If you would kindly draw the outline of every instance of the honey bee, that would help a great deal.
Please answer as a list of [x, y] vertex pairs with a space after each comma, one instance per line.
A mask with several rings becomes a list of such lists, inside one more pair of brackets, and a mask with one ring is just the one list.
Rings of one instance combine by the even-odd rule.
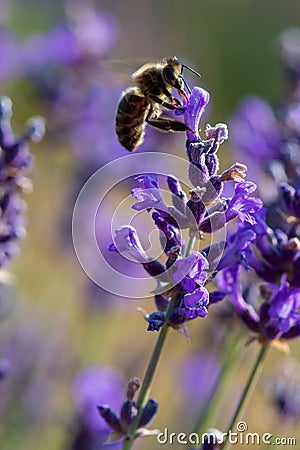
[[172, 96], [172, 89], [176, 89], [180, 97], [188, 101], [188, 98], [184, 88], [190, 93], [189, 87], [183, 77], [183, 68], [187, 68], [198, 76], [200, 76], [197, 72], [185, 65], [180, 63], [175, 56], [171, 58], [166, 58], [157, 63], [148, 63], [139, 68], [132, 76], [136, 86], [130, 87], [122, 93], [117, 110], [115, 127], [119, 142], [129, 151], [134, 151], [137, 147], [143, 143], [146, 123], [162, 131], [173, 132], [184, 132], [189, 129], [183, 122], [168, 118], [160, 117], [163, 108], [171, 110], [180, 110], [183, 106], [180, 100]]

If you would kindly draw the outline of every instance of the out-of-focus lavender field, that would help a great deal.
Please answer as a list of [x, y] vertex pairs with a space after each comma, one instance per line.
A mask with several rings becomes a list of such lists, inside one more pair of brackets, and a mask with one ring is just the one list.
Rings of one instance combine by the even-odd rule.
[[[147, 332], [147, 323], [138, 307], [150, 314], [154, 309], [152, 280], [145, 280], [145, 298], [130, 298], [136, 287], [132, 277], [142, 278], [146, 276], [142, 266], [130, 260], [126, 263], [107, 248], [112, 241], [111, 229], [127, 223], [133, 202], [129, 191], [138, 184], [128, 174], [146, 171], [147, 159], [126, 159], [112, 170], [118, 180], [99, 207], [95, 222], [95, 237], [105, 260], [124, 275], [122, 279], [107, 276], [95, 249], [89, 247], [90, 207], [103, 191], [100, 177], [77, 217], [83, 251], [96, 278], [111, 286], [110, 292], [100, 288], [89, 278], [78, 261], [72, 240], [72, 217], [77, 197], [85, 183], [96, 171], [110, 162], [129, 155], [116, 138], [114, 129], [115, 113], [122, 90], [131, 83], [129, 75], [145, 62], [175, 55], [183, 62], [201, 73], [201, 80], [185, 71], [189, 85], [201, 85], [211, 93], [211, 100], [201, 123], [228, 123], [229, 137], [218, 153], [223, 169], [237, 160], [248, 165], [249, 179], [258, 184], [257, 195], [270, 205], [276, 196], [274, 185], [265, 169], [271, 159], [279, 159], [274, 149], [282, 137], [270, 109], [287, 103], [290, 83], [284, 51], [287, 40], [286, 30], [300, 26], [300, 5], [291, 0], [213, 1], [178, 0], [68, 1], [0, 0], [0, 95], [11, 98], [13, 111], [11, 124], [18, 146], [29, 117], [42, 116], [46, 121], [46, 135], [38, 142], [28, 142], [32, 136], [23, 139], [34, 158], [14, 164], [1, 154], [0, 181], [0, 265], [0, 448], [4, 450], [80, 450], [121, 449], [120, 443], [103, 446], [109, 430], [95, 406], [108, 403], [118, 410], [124, 400], [128, 378], [135, 376], [142, 378], [158, 334]], [[256, 344], [246, 345], [250, 333], [233, 312], [228, 299], [212, 306], [206, 318], [193, 321], [188, 325], [191, 342], [171, 329], [150, 395], [161, 404], [151, 428], [191, 432], [199, 414], [206, 409], [219, 378], [226, 353], [239, 338], [241, 345], [226, 379], [214, 417], [206, 426], [226, 429], [257, 349]], [[296, 438], [300, 443], [300, 357], [299, 342], [290, 339], [290, 355], [271, 348], [257, 387], [243, 416], [250, 431]], [[262, 130], [258, 137], [263, 140], [270, 129], [274, 131], [265, 160], [254, 152], [240, 141], [252, 138], [240, 102], [248, 96], [260, 97], [264, 103], [253, 104], [258, 125]], [[163, 133], [147, 127], [145, 141], [136, 153], [160, 152], [186, 159], [184, 135]], [[161, 251], [146, 211], [134, 217], [134, 225], [144, 232], [142, 244], [156, 255]], [[18, 211], [6, 220], [5, 190], [14, 181], [14, 193], [23, 198]], [[0, 111], [0, 142], [5, 134], [11, 139], [2, 99]], [[146, 450], [160, 448], [154, 437], [137, 440], [136, 448]], [[300, 135], [299, 102], [292, 115], [296, 141]], [[298, 58], [300, 80], [300, 51], [295, 43], [293, 50]], [[164, 448], [182, 448], [179, 444], [166, 444]], [[232, 341], [224, 340], [230, 330]]]

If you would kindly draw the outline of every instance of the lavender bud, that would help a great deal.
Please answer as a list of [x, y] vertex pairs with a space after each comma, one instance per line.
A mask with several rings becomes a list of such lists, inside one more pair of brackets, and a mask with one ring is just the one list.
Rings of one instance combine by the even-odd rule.
[[127, 395], [126, 393], [127, 400], [132, 401], [135, 395], [135, 394], [140, 387], [140, 380], [136, 377], [134, 377], [129, 380], [127, 388]]
[[164, 325], [165, 321], [165, 313], [163, 312], [152, 312], [147, 318], [147, 320], [149, 324], [147, 330], [148, 331], [159, 331], [162, 326]]
[[158, 407], [158, 403], [153, 399], [149, 399], [143, 409], [140, 419], [139, 424], [139, 428], [144, 426], [148, 424], [154, 417], [157, 411]]
[[137, 410], [135, 402], [127, 400], [122, 404], [120, 412], [120, 419], [124, 430], [131, 426], [137, 414]]
[[26, 129], [24, 133], [24, 135], [28, 137], [26, 138], [34, 142], [39, 142], [43, 137], [45, 133], [45, 120], [43, 117], [37, 116], [33, 117], [28, 120]]
[[115, 431], [121, 432], [123, 431], [122, 426], [120, 420], [118, 416], [109, 406], [105, 405], [101, 406], [98, 406], [97, 408], [101, 416], [106, 422], [111, 429]]
[[189, 201], [188, 200], [187, 205], [192, 212], [196, 222], [198, 224], [200, 223], [205, 214], [205, 206], [202, 200], [202, 198], [205, 193], [206, 188], [200, 188], [198, 185], [196, 188], [189, 191], [189, 193], [191, 197]]
[[224, 181], [234, 181], [238, 183], [243, 182], [246, 176], [247, 169], [247, 165], [237, 162], [234, 164], [228, 169], [223, 172], [221, 176], [221, 180]]

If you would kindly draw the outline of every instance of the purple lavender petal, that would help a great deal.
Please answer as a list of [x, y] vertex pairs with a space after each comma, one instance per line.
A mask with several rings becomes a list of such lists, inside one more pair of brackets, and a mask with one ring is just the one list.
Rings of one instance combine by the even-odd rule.
[[187, 130], [187, 139], [191, 141], [200, 140], [200, 136], [198, 131], [199, 129], [199, 123], [204, 111], [207, 104], [209, 103], [210, 97], [209, 93], [204, 89], [200, 87], [194, 87], [191, 94], [189, 101], [184, 114], [185, 118], [185, 122], [186, 126], [190, 128], [195, 134]]
[[148, 263], [149, 258], [147, 256], [142, 246], [135, 228], [129, 225], [118, 228], [115, 232], [115, 240], [113, 244], [110, 244], [109, 249], [111, 251], [116, 251], [122, 254], [127, 254], [133, 258], [137, 261], [141, 263]]

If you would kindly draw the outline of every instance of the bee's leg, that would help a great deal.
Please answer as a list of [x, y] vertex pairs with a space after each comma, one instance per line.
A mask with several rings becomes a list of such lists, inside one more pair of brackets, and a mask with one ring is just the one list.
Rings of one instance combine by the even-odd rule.
[[[149, 98], [155, 102], [159, 104], [163, 107], [171, 110], [175, 110], [180, 109], [181, 105], [182, 106], [178, 100], [173, 97], [171, 97], [172, 101], [176, 102], [177, 104], [167, 102], [163, 100], [159, 97], [152, 95], [150, 95]], [[179, 102], [179, 105], [178, 103]]]
[[180, 100], [175, 97], [171, 97], [171, 101], [175, 103], [180, 107], [181, 107], [183, 106]]
[[169, 99], [170, 103], [175, 104], [179, 106], [182, 106], [182, 104], [180, 100], [175, 97], [173, 97], [169, 91], [164, 87], [163, 88], [163, 92], [168, 99]]
[[162, 131], [171, 132], [184, 132], [189, 131], [193, 133], [196, 133], [184, 124], [186, 123], [179, 121], [175, 120], [166, 118], [152, 118], [149, 114], [146, 119], [146, 122], [150, 125]]

